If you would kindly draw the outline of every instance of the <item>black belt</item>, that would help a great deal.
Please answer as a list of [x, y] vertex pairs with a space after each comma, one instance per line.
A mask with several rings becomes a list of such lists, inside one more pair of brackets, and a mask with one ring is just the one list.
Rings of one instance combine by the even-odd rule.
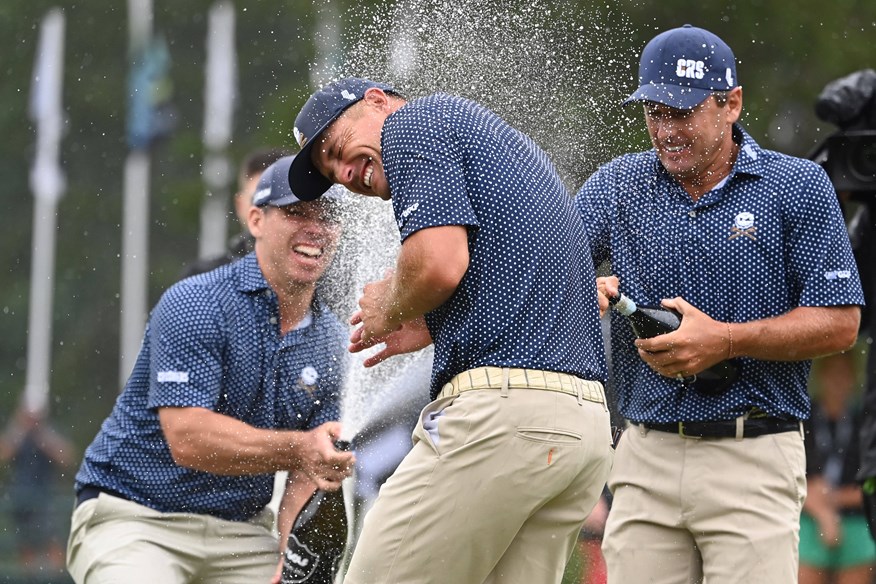
[[76, 500], [75, 507], [77, 507], [86, 501], [97, 498], [102, 493], [115, 497], [127, 500], [127, 497], [107, 489], [100, 488], [89, 485], [82, 488], [76, 495]]
[[[700, 422], [652, 423], [631, 421], [633, 425], [641, 426], [649, 430], [672, 433], [676, 433], [683, 437], [706, 438], [735, 438], [737, 434], [737, 420], [724, 420], [726, 421]], [[800, 422], [796, 420], [790, 420], [772, 417], [761, 417], [743, 420], [742, 437], [752, 437], [800, 430]]]

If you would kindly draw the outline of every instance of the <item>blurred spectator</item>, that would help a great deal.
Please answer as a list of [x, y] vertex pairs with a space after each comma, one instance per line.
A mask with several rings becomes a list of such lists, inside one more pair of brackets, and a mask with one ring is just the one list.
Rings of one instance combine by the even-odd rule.
[[0, 438], [0, 461], [10, 462], [7, 489], [17, 543], [19, 561], [23, 570], [32, 571], [45, 569], [60, 570], [64, 568], [64, 548], [63, 541], [65, 528], [52, 513], [52, 501], [63, 471], [73, 467], [76, 457], [72, 443], [52, 428], [44, 411], [32, 411], [21, 405], [16, 411]]
[[578, 546], [566, 569], [563, 580], [563, 584], [607, 584], [607, 570], [601, 548], [602, 539], [610, 505], [611, 493], [606, 489], [586, 520], [579, 535]]
[[860, 430], [861, 414], [856, 365], [853, 352], [846, 352], [818, 359], [813, 369], [816, 394], [810, 419], [804, 423], [807, 458], [807, 497], [801, 518], [800, 543], [800, 584], [826, 584], [833, 581], [845, 584], [870, 583], [876, 562], [876, 545], [869, 536], [862, 506], [862, 495], [855, 478], [860, 454], [858, 435]]
[[[864, 309], [862, 323], [870, 338], [874, 338], [874, 312], [873, 308], [876, 304], [876, 190], [858, 193], [860, 205], [849, 222], [850, 237], [855, 245], [856, 257], [864, 288], [867, 305]], [[861, 456], [857, 478], [863, 487], [864, 509], [868, 519], [871, 536], [876, 539], [876, 351], [871, 347], [866, 366], [865, 387], [862, 410], [862, 422], [860, 436]]]
[[209, 271], [222, 265], [243, 257], [254, 249], [254, 239], [247, 227], [247, 219], [252, 200], [253, 193], [264, 170], [280, 158], [292, 154], [283, 148], [263, 148], [251, 152], [244, 160], [239, 170], [238, 177], [238, 188], [233, 199], [234, 210], [239, 223], [240, 232], [230, 238], [226, 253], [216, 257], [196, 260], [184, 267], [180, 277], [186, 277]]

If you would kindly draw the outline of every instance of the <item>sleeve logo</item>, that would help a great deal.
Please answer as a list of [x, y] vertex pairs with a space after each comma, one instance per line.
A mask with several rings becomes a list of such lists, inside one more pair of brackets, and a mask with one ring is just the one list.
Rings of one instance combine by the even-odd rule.
[[159, 371], [157, 374], [157, 382], [182, 383], [189, 383], [189, 373], [182, 371]]

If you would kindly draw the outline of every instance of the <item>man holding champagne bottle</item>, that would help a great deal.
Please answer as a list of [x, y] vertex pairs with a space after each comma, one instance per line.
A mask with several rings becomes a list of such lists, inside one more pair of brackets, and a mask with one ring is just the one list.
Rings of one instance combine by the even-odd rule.
[[[614, 495], [603, 543], [610, 583], [636, 582], [685, 583], [704, 580], [710, 584], [796, 582], [799, 517], [805, 490], [805, 459], [800, 421], [810, 416], [806, 384], [811, 358], [848, 349], [855, 342], [863, 299], [858, 275], [835, 192], [824, 170], [814, 163], [763, 149], [737, 124], [743, 105], [732, 50], [712, 32], [687, 25], [659, 34], [646, 45], [640, 59], [639, 88], [624, 103], [641, 103], [653, 149], [622, 156], [599, 169], [581, 188], [576, 201], [583, 217], [594, 264], [611, 261], [613, 276], [597, 280], [602, 311], [621, 293], [640, 308], [674, 311], [679, 322], [665, 334], [636, 336], [619, 311], [613, 311], [611, 343], [619, 411], [631, 424], [620, 443], [608, 484]], [[718, 391], [706, 391], [703, 374], [720, 364], [738, 376]]]
[[262, 172], [248, 214], [248, 229], [255, 239], [254, 251], [237, 261], [180, 281], [167, 290], [151, 313], [136, 364], [113, 409], [88, 449], [76, 477], [76, 498], [67, 550], [67, 567], [75, 583], [180, 584], [207, 582], [242, 584], [269, 582], [281, 563], [270, 503], [275, 471], [290, 470], [278, 520], [284, 545], [296, 512], [314, 489], [337, 490], [355, 462], [353, 453], [336, 451], [334, 441], [340, 436], [339, 401], [344, 360], [344, 329], [316, 289], [336, 252], [341, 234], [339, 193], [319, 202], [302, 202], [289, 191], [287, 176], [293, 157], [283, 157]]

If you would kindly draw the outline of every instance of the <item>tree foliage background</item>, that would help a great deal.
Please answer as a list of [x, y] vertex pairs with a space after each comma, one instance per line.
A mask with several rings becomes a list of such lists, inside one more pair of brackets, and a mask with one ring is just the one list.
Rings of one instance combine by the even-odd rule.
[[[50, 413], [56, 423], [84, 449], [109, 411], [118, 392], [118, 363], [122, 180], [127, 147], [125, 139], [128, 12], [121, 0], [4, 0], [0, 5], [0, 170], [3, 213], [0, 234], [0, 263], [4, 268], [0, 310], [0, 425], [11, 415], [25, 382], [33, 198], [27, 181], [36, 136], [26, 112], [40, 20], [49, 8], [61, 5], [66, 16], [66, 65], [63, 94], [67, 118], [62, 154], [68, 189], [58, 208]], [[605, 49], [612, 54], [594, 56], [592, 75], [618, 96], [634, 89], [639, 50], [658, 31], [688, 23], [709, 28], [727, 41], [735, 51], [745, 96], [743, 124], [764, 146], [803, 157], [835, 129], [814, 117], [813, 101], [827, 82], [862, 68], [876, 67], [876, 4], [870, 0], [799, 0], [792, 5], [770, 0], [740, 0], [733, 2], [626, 0], [616, 2], [549, 2], [558, 18], [609, 28], [618, 22], [590, 22], [592, 17], [623, 21], [625, 34]], [[154, 0], [154, 27], [169, 43], [178, 126], [171, 136], [152, 150], [149, 305], [178, 277], [182, 265], [196, 256], [199, 206], [204, 192], [201, 171], [206, 14], [212, 3], [207, 0]], [[381, 2], [278, 0], [237, 2], [237, 44], [241, 98], [235, 116], [234, 160], [261, 145], [292, 145], [291, 128], [295, 113], [314, 87], [311, 70], [317, 51], [314, 32], [317, 12], [332, 4], [347, 43]], [[573, 163], [561, 167], [571, 188], [576, 188], [597, 165], [624, 151], [648, 147], [639, 110], [624, 111], [603, 95], [594, 95], [586, 109], [607, 128], [626, 128], [590, 151], [564, 151], [555, 142], [548, 151]], [[513, 91], [548, 94], [553, 88], [521, 82]], [[537, 131], [540, 112], [532, 111], [521, 130]], [[480, 10], [466, 16], [473, 22], [490, 16]]]

